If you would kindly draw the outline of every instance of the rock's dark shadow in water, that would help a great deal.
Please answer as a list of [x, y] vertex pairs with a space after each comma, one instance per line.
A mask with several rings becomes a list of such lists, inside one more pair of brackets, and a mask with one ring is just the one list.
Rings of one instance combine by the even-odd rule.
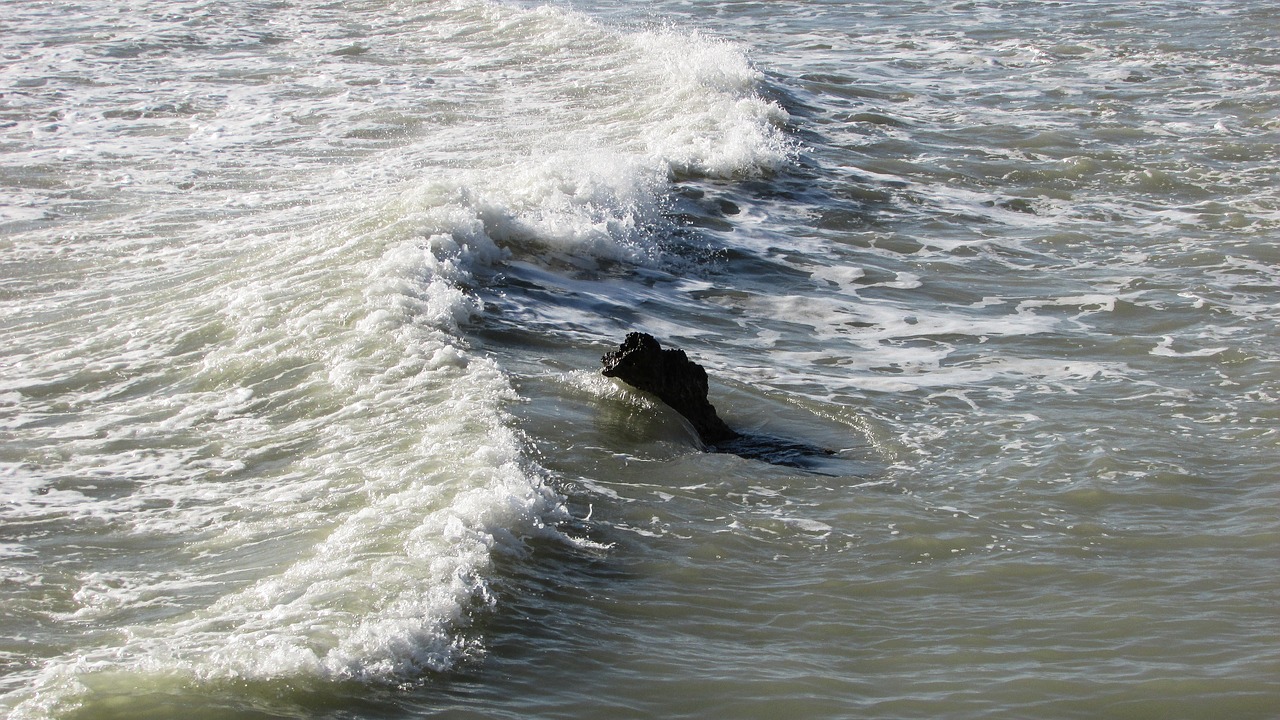
[[835, 455], [832, 450], [799, 441], [759, 434], [740, 434], [733, 439], [707, 446], [708, 451], [734, 454], [744, 458], [758, 460], [773, 464], [818, 472], [823, 472], [821, 459]]

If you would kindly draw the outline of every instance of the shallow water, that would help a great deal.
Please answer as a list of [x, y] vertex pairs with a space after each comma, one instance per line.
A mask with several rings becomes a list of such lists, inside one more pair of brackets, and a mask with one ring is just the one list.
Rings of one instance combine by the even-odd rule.
[[[1277, 12], [1256, 1], [1099, 6], [1081, 3], [495, 3], [461, 2], [14, 5], [0, 41], [0, 333], [0, 529], [0, 705], [15, 717], [970, 717], [1273, 717], [1280, 708], [1277, 364]], [[598, 374], [599, 358], [635, 329], [685, 350], [711, 373], [711, 399], [732, 427], [836, 450], [809, 471], [701, 450], [693, 431], [662, 405]]]

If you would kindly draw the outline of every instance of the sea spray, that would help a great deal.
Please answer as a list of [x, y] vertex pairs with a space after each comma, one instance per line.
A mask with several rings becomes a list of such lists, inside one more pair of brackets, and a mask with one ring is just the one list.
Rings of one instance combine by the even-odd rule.
[[[21, 193], [16, 261], [29, 271], [31, 295], [5, 296], [14, 326], [32, 333], [6, 362], [6, 429], [20, 436], [6, 459], [4, 520], [39, 527], [4, 556], [13, 562], [70, 547], [57, 572], [7, 568], [4, 576], [49, 591], [19, 598], [16, 613], [57, 626], [46, 653], [5, 678], [3, 703], [19, 718], [102, 711], [121, 703], [147, 713], [157, 698], [217, 696], [242, 683], [265, 699], [282, 688], [412, 684], [484, 653], [485, 642], [470, 626], [494, 605], [495, 554], [521, 556], [536, 536], [581, 545], [556, 527], [568, 515], [553, 476], [533, 459], [509, 409], [520, 402], [507, 371], [469, 341], [470, 327], [488, 312], [476, 290], [514, 258], [587, 269], [602, 262], [659, 267], [672, 178], [755, 178], [780, 169], [793, 155], [783, 110], [756, 95], [760, 76], [734, 44], [671, 30], [625, 33], [564, 10], [456, 1], [373, 22], [369, 37], [354, 43], [335, 41], [326, 13], [194, 18], [189, 35], [131, 46], [130, 35], [165, 33], [177, 16], [132, 17], [95, 41], [27, 56], [19, 71], [44, 78], [22, 93], [22, 116], [8, 129], [26, 138], [9, 157], [26, 183], [47, 183], [54, 155], [74, 161], [56, 176], [75, 191], [45, 198]], [[83, 66], [151, 91], [100, 93], [91, 82], [48, 93], [43, 85], [81, 58]], [[61, 265], [80, 274], [70, 285], [52, 276]], [[269, 25], [269, 35], [246, 37], [244, 24]], [[62, 114], [62, 123], [39, 125], [40, 115]], [[110, 59], [136, 51], [137, 63]]]
[[[128, 621], [118, 639], [103, 635], [99, 645], [46, 665], [27, 690], [16, 691], [18, 716], [97, 702], [141, 686], [163, 693], [195, 683], [296, 680], [403, 683], [481, 653], [481, 646], [462, 634], [474, 611], [492, 603], [488, 587], [493, 552], [521, 552], [523, 538], [555, 532], [547, 525], [565, 516], [542, 471], [527, 456], [503, 406], [516, 400], [504, 374], [491, 360], [470, 353], [455, 335], [475, 306], [463, 290], [470, 255], [447, 237], [433, 240], [389, 243], [383, 257], [365, 261], [365, 291], [318, 306], [278, 307], [285, 297], [271, 295], [276, 325], [259, 321], [267, 306], [249, 298], [236, 305], [235, 336], [190, 368], [192, 382], [207, 389], [185, 400], [206, 403], [204, 412], [180, 411], [183, 422], [163, 420], [153, 434], [187, 433], [234, 442], [239, 465], [217, 474], [194, 469], [139, 482], [143, 492], [171, 497], [168, 508], [108, 501], [102, 515], [154, 541], [187, 538], [182, 554], [214, 566], [231, 564], [240, 589], [222, 594], [205, 582], [199, 592], [213, 599], [205, 608], [180, 599], [166, 600], [161, 621]], [[122, 606], [102, 595], [79, 595], [102, 610], [68, 615], [71, 624], [145, 616], [146, 602], [116, 595]], [[153, 577], [173, 593], [184, 592], [177, 570]], [[291, 298], [307, 298], [305, 279], [327, 284], [334, 278], [305, 272]], [[304, 456], [281, 452], [280, 444], [308, 448]], [[218, 407], [223, 394], [240, 395], [241, 403]]]

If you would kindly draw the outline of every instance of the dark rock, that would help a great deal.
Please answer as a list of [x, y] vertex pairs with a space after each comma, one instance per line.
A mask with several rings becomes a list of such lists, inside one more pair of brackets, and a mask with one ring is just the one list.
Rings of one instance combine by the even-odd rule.
[[608, 377], [615, 377], [640, 390], [651, 393], [685, 417], [693, 426], [709, 451], [728, 453], [775, 464], [814, 470], [820, 458], [832, 455], [833, 451], [806, 443], [763, 435], [739, 433], [728, 426], [718, 415], [714, 407], [708, 400], [708, 378], [704, 369], [679, 349], [663, 349], [658, 341], [647, 333], [629, 333], [617, 351], [602, 356], [603, 374]]
[[699, 365], [688, 359], [684, 351], [676, 349], [663, 349], [656, 339], [645, 333], [629, 333], [617, 351], [606, 354], [602, 358], [604, 376], [617, 378], [636, 388], [653, 394], [689, 420], [703, 442], [712, 445], [741, 437], [719, 418], [714, 407], [708, 400], [708, 379], [705, 370]]

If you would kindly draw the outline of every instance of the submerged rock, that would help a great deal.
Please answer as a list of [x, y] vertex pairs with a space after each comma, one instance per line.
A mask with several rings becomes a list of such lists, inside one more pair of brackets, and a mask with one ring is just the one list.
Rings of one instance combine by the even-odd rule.
[[689, 421], [709, 451], [735, 454], [746, 458], [795, 467], [809, 467], [813, 458], [832, 455], [832, 451], [805, 443], [762, 435], [740, 433], [729, 427], [718, 415], [715, 408], [708, 400], [708, 376], [702, 367], [688, 358], [684, 351], [677, 349], [663, 349], [658, 341], [649, 334], [632, 332], [628, 334], [619, 349], [602, 356], [603, 375], [617, 378], [638, 389], [653, 394]]
[[636, 388], [653, 394], [689, 420], [703, 442], [712, 446], [741, 436], [720, 419], [714, 407], [708, 400], [708, 378], [704, 369], [689, 359], [683, 350], [663, 349], [658, 341], [649, 334], [633, 332], [627, 335], [619, 350], [602, 356], [603, 374], [608, 377], [615, 377]]

